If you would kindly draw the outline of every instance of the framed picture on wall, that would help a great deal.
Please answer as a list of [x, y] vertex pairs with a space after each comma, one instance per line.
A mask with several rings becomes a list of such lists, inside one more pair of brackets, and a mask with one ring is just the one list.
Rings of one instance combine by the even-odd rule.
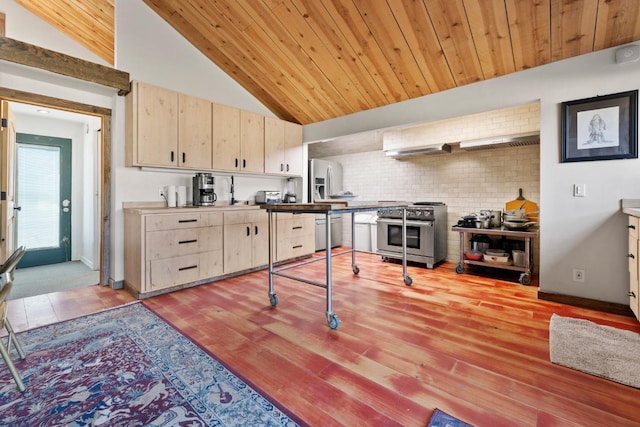
[[578, 100], [563, 102], [561, 107], [562, 115], [562, 145], [561, 162], [567, 162], [638, 158], [637, 141], [637, 108], [638, 90], [631, 91]]

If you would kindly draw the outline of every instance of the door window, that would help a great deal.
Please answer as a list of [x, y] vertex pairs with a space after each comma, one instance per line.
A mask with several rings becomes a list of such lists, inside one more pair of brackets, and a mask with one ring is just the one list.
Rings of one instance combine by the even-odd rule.
[[26, 144], [19, 144], [17, 148], [17, 164], [20, 212], [17, 230], [17, 246], [23, 245], [30, 249], [56, 248], [60, 246], [60, 220], [59, 216], [60, 184], [60, 148], [56, 147]]

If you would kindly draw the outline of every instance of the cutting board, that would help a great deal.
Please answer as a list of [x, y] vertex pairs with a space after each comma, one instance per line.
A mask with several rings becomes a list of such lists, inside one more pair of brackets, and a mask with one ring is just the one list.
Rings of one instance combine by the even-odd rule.
[[505, 204], [505, 211], [512, 210], [523, 209], [527, 214], [528, 220], [538, 222], [538, 214], [539, 208], [537, 204], [524, 198], [522, 194], [522, 190], [520, 187], [518, 197], [515, 199], [510, 201]]

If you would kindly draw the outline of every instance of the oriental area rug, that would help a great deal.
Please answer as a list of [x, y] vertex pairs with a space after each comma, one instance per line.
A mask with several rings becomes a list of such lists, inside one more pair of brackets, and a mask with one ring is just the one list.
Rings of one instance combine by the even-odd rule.
[[587, 320], [565, 317], [553, 314], [550, 321], [549, 337], [550, 353], [551, 362], [640, 389], [640, 360], [638, 356], [640, 352], [640, 334], [595, 323]]
[[35, 329], [17, 334], [28, 356], [21, 362], [14, 353], [13, 357], [26, 385], [24, 394], [18, 391], [7, 369], [0, 369], [0, 425], [5, 426], [218, 426], [298, 426], [296, 421], [216, 360], [209, 354], [138, 302], [79, 318]]

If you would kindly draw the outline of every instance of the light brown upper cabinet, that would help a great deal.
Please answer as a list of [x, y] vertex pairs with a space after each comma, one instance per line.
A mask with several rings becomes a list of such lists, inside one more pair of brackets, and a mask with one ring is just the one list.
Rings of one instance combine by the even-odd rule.
[[214, 170], [259, 173], [264, 173], [264, 117], [260, 114], [248, 112], [229, 106], [213, 103], [213, 154], [212, 165]]
[[280, 174], [290, 176], [301, 176], [303, 168], [302, 149], [302, 126], [292, 123], [272, 118], [265, 117], [265, 173], [274, 174]]
[[141, 82], [132, 82], [132, 91], [126, 96], [126, 166], [176, 167], [194, 169], [211, 169], [211, 102]]
[[241, 126], [240, 131], [241, 137], [240, 141], [241, 149], [240, 171], [258, 173], [264, 173], [264, 116], [259, 114], [241, 110], [240, 121], [241, 119]]
[[180, 93], [178, 102], [179, 110], [178, 137], [178, 165], [182, 167], [196, 169], [212, 169], [212, 103], [206, 100]]
[[125, 105], [126, 113], [126, 166], [161, 166], [170, 167], [178, 165], [178, 153], [177, 149], [178, 133], [178, 94], [173, 91], [139, 82], [132, 82], [132, 90], [126, 97]]

